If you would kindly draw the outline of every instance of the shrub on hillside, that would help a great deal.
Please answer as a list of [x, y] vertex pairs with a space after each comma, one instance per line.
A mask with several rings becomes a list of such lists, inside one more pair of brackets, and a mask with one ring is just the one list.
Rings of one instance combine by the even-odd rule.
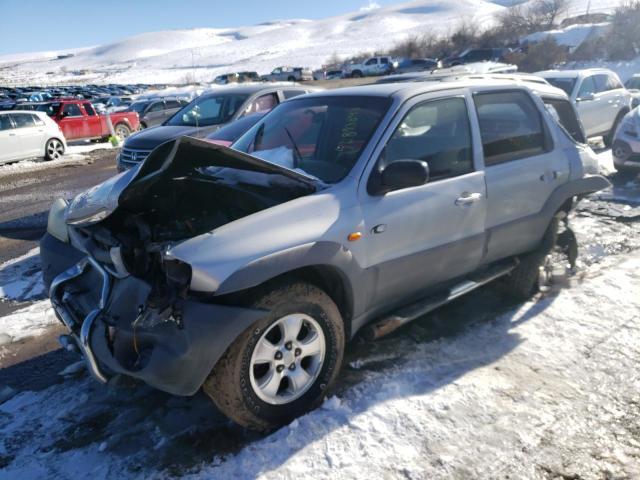
[[567, 60], [567, 47], [558, 44], [552, 37], [546, 37], [545, 39], [529, 46], [526, 52], [520, 51], [511, 53], [506, 56], [506, 62], [514, 64], [518, 66], [519, 71], [532, 72], [548, 69], [556, 65], [563, 63]]

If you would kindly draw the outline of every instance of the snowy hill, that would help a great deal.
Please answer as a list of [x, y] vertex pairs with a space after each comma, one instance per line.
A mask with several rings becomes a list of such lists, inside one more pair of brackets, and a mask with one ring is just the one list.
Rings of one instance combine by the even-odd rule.
[[[364, 52], [383, 51], [411, 35], [429, 33], [447, 33], [462, 20], [471, 21], [480, 26], [489, 26], [506, 5], [520, 3], [515, 0], [458, 0], [454, 2], [443, 0], [418, 0], [381, 8], [364, 8], [357, 12], [319, 20], [297, 20], [275, 21], [253, 26], [234, 28], [204, 28], [143, 33], [114, 43], [80, 49], [0, 56], [0, 78], [11, 83], [51, 84], [59, 82], [120, 82], [179, 83], [186, 80], [209, 81], [217, 75], [229, 71], [254, 70], [264, 74], [279, 65], [319, 67], [335, 54], [345, 57]], [[572, 10], [583, 13], [587, 1], [573, 0]], [[611, 7], [615, 0], [597, 0], [598, 9]], [[58, 55], [73, 55], [59, 60]]]

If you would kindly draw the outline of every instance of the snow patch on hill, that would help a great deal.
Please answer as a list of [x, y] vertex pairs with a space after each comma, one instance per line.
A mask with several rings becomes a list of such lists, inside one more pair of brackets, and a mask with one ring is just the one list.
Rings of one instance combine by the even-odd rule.
[[[0, 76], [16, 82], [28, 79], [29, 83], [47, 83], [67, 81], [142, 82], [180, 82], [188, 75], [198, 80], [211, 80], [214, 76], [226, 71], [255, 70], [264, 74], [279, 65], [295, 65], [319, 67], [334, 54], [346, 57], [362, 52], [383, 51], [411, 35], [429, 33], [446, 33], [462, 20], [472, 21], [481, 27], [490, 25], [505, 7], [487, 0], [461, 0], [454, 2], [442, 0], [418, 0], [385, 7], [367, 9], [329, 18], [311, 21], [302, 19], [269, 22], [258, 25], [235, 28], [204, 28], [146, 33], [105, 45], [61, 52], [46, 52], [33, 54], [0, 56]], [[73, 54], [71, 58], [57, 59], [59, 54]]]

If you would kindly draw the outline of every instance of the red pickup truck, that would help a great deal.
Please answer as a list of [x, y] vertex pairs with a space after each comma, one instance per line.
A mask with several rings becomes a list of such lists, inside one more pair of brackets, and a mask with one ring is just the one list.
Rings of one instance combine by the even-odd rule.
[[[59, 125], [67, 140], [105, 138], [110, 136], [111, 132], [108, 126], [106, 115], [97, 113], [91, 102], [87, 100], [64, 99], [50, 102], [42, 105], [38, 109], [46, 112]], [[122, 141], [139, 128], [139, 118], [137, 112], [117, 112], [109, 114], [114, 129], [115, 135]]]

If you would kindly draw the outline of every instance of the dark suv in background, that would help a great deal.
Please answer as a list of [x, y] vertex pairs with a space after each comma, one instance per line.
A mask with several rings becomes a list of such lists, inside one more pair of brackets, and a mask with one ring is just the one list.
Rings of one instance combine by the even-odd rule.
[[483, 61], [495, 61], [499, 62], [503, 61], [505, 56], [510, 50], [506, 48], [480, 48], [478, 49], [468, 49], [464, 51], [458, 56], [450, 57], [443, 60], [443, 66], [448, 67]]
[[219, 87], [204, 93], [178, 111], [161, 125], [141, 131], [127, 139], [117, 159], [118, 170], [123, 171], [136, 165], [147, 157], [151, 151], [163, 143], [185, 135], [199, 138], [203, 138], [229, 123], [252, 114], [269, 111], [286, 99], [301, 95], [317, 89], [295, 85], [238, 84], [240, 85]]
[[164, 98], [160, 99], [152, 99], [136, 101], [127, 108], [127, 111], [137, 112], [139, 116], [141, 129], [159, 125], [171, 117], [183, 107], [188, 104], [187, 100], [174, 98]]

